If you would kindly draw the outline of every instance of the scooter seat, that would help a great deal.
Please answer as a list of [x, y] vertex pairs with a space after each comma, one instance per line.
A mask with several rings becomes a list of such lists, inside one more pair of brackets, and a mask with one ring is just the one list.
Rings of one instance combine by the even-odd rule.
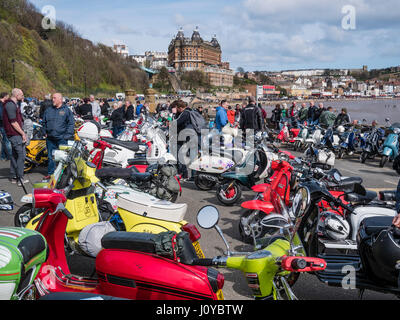
[[148, 160], [147, 162], [146, 157], [140, 157], [138, 158], [130, 159], [126, 162], [128, 162], [128, 165], [148, 165]]
[[357, 184], [361, 185], [363, 183], [363, 179], [359, 177], [351, 177], [343, 179], [339, 182], [329, 182], [328, 185], [327, 185], [330, 190], [333, 190], [346, 191], [346, 189], [351, 189]]
[[101, 139], [112, 145], [115, 145], [123, 147], [132, 151], [135, 152], [139, 151], [139, 148], [140, 144], [136, 142], [128, 141], [122, 141], [117, 139], [111, 138], [105, 138], [105, 137]]
[[104, 168], [96, 170], [96, 177], [100, 179], [100, 180], [117, 179], [127, 179], [131, 178], [133, 172], [132, 169], [127, 168]]
[[363, 227], [367, 235], [371, 236], [377, 234], [378, 234], [383, 230], [387, 229], [391, 226], [393, 221], [393, 217], [389, 217], [385, 216], [386, 217], [373, 217], [367, 218], [363, 220]]
[[150, 181], [152, 177], [152, 174], [148, 172], [143, 173], [139, 173], [133, 172], [131, 170], [131, 177], [128, 179], [134, 182], [140, 182], [138, 183], [146, 182]]
[[148, 233], [122, 232], [110, 232], [103, 237], [101, 241], [103, 249], [115, 249], [130, 250], [142, 252], [156, 254], [156, 244], [154, 240], [156, 235]]
[[377, 193], [373, 191], [366, 191], [366, 193], [365, 195], [361, 195], [356, 193], [347, 194], [346, 196], [346, 200], [351, 203], [362, 204], [367, 204], [376, 199], [377, 197]]
[[46, 249], [46, 243], [42, 236], [40, 235], [33, 235], [24, 239], [19, 243], [18, 248], [21, 253], [23, 257], [23, 263], [25, 264], [27, 263], [44, 250]]

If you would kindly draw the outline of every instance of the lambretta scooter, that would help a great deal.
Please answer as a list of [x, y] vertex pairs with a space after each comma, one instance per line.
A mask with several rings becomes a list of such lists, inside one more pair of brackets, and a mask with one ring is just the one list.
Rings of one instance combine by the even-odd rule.
[[[221, 174], [229, 170], [234, 166], [243, 162], [250, 149], [250, 146], [240, 147], [235, 146], [233, 142], [233, 136], [228, 134], [220, 134], [217, 130], [213, 129], [204, 137], [201, 145], [202, 149], [196, 158], [191, 161], [188, 166], [188, 169], [195, 171], [194, 182], [197, 188], [204, 191], [211, 190], [220, 180]], [[223, 145], [221, 144], [221, 140], [223, 140]]]
[[222, 174], [221, 175], [221, 180], [217, 188], [216, 193], [217, 198], [222, 204], [230, 206], [235, 204], [241, 198], [242, 190], [242, 186], [251, 189], [258, 181], [263, 180], [268, 177], [272, 159], [268, 156], [270, 152], [265, 140], [259, 137], [256, 137], [256, 146], [252, 151], [247, 154], [245, 159], [242, 164], [233, 167], [228, 171]]
[[[223, 276], [215, 270], [191, 266], [191, 262], [197, 257], [188, 235], [182, 234], [167, 235], [162, 239], [158, 239], [156, 235], [136, 233], [112, 232], [103, 237], [102, 242], [103, 248], [95, 260], [95, 266], [96, 278], [90, 278], [74, 275], [70, 271], [65, 252], [64, 243], [66, 229], [68, 220], [73, 218], [70, 212], [65, 208], [64, 204], [73, 187], [72, 184], [63, 190], [34, 189], [35, 208], [46, 208], [45, 212], [40, 218], [36, 231], [40, 232], [46, 239], [49, 249], [47, 261], [43, 264], [34, 282], [39, 296], [43, 296], [56, 292], [82, 292], [94, 294], [100, 294], [129, 299], [144, 300], [218, 299], [222, 299]], [[161, 251], [156, 241], [164, 243]], [[76, 262], [78, 266], [84, 267], [83, 263]]]
[[[56, 185], [58, 187], [64, 187], [74, 180], [74, 186], [67, 198], [66, 207], [75, 217], [68, 222], [66, 239], [72, 252], [80, 251], [79, 236], [84, 228], [102, 221], [107, 221], [116, 214], [104, 200], [106, 193], [113, 193], [119, 203], [117, 206], [118, 214], [122, 219], [123, 230], [134, 232], [160, 233], [167, 231], [172, 231], [176, 232], [187, 231], [191, 237], [199, 256], [204, 256], [198, 241], [201, 235], [195, 227], [183, 220], [187, 210], [187, 204], [176, 204], [159, 199], [152, 195], [153, 191], [161, 194], [163, 186], [154, 185], [151, 190], [144, 193], [125, 186], [102, 186], [96, 174], [106, 180], [106, 176], [111, 179], [120, 178], [130, 179], [145, 184], [150, 188], [153, 175], [157, 175], [156, 179], [162, 179], [163, 173], [156, 170], [155, 173], [137, 174], [129, 169], [110, 169], [115, 171], [110, 174], [108, 169], [99, 169], [100, 175], [94, 165], [86, 160], [83, 141], [77, 141], [72, 147], [61, 167], [62, 173]], [[32, 208], [32, 197], [29, 210], [19, 213], [19, 221], [24, 220], [27, 228], [34, 230], [40, 219], [40, 212]], [[105, 193], [100, 193], [100, 201], [97, 196], [95, 186], [99, 186]], [[118, 171], [122, 171], [123, 175], [119, 175]], [[164, 190], [165, 197], [167, 190]], [[128, 170], [128, 176], [125, 175]]]
[[400, 139], [399, 140], [400, 132], [400, 123], [396, 123], [391, 125], [389, 129], [390, 131], [389, 135], [388, 135], [383, 144], [382, 158], [381, 159], [380, 163], [380, 167], [384, 167], [387, 161], [392, 161], [397, 157], [399, 153]]
[[35, 299], [34, 281], [43, 263], [45, 263], [48, 251], [46, 240], [39, 232], [20, 228], [2, 227], [0, 230], [0, 300], [30, 300]]
[[[291, 288], [291, 284], [298, 278], [293, 276], [294, 273], [323, 271], [326, 266], [326, 262], [322, 259], [305, 257], [303, 254], [303, 249], [301, 245], [296, 245], [298, 239], [291, 235], [290, 231], [293, 227], [288, 216], [280, 216], [287, 222], [281, 226], [272, 226], [277, 229], [275, 237], [266, 238], [255, 245], [258, 251], [252, 252], [231, 252], [228, 244], [221, 230], [218, 226], [219, 216], [218, 210], [212, 206], [206, 206], [200, 210], [197, 216], [197, 221], [200, 227], [207, 229], [215, 228], [223, 240], [227, 248], [227, 252], [223, 256], [219, 256], [212, 259], [199, 259], [193, 264], [223, 268], [234, 269], [242, 271], [246, 278], [249, 287], [255, 299], [272, 300], [297, 300], [296, 296]], [[275, 200], [279, 201], [279, 195]]]

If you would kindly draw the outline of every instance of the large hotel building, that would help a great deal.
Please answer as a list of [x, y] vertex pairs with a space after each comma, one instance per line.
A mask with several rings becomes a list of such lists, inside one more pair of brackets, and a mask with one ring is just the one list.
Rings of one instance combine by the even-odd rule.
[[182, 28], [171, 42], [168, 49], [168, 64], [180, 73], [185, 71], [202, 70], [206, 74], [211, 85], [216, 86], [222, 86], [233, 87], [233, 81], [234, 71], [229, 69], [229, 63], [221, 61], [222, 51], [219, 43], [215, 35], [211, 41], [204, 41], [201, 36], [197, 28], [193, 33], [191, 38], [185, 37]]

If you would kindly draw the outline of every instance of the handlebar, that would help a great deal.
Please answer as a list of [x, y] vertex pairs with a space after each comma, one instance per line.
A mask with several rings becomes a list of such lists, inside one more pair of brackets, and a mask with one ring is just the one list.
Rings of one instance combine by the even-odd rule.
[[195, 265], [200, 266], [204, 266], [206, 267], [215, 265], [214, 264], [214, 263], [213, 259], [196, 259], [194, 260], [193, 260], [192, 264]]

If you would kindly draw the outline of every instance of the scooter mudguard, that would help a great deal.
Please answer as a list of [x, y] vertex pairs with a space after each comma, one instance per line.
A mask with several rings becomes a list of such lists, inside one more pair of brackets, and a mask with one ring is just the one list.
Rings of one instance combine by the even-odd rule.
[[256, 185], [251, 188], [254, 192], [259, 193], [263, 193], [269, 186], [270, 188], [270, 184], [264, 183], [265, 184], [260, 184]]
[[385, 147], [383, 151], [382, 155], [389, 157], [391, 157], [393, 153], [393, 149], [390, 147]]
[[228, 180], [236, 180], [243, 184], [243, 185], [247, 185], [248, 183], [248, 175], [242, 174], [233, 171], [231, 172], [227, 172], [222, 174], [221, 177]]
[[274, 211], [274, 207], [272, 203], [270, 202], [263, 201], [259, 200], [253, 200], [251, 201], [243, 202], [241, 205], [243, 208], [251, 210], [256, 210], [261, 211], [267, 214], [268, 214]]

